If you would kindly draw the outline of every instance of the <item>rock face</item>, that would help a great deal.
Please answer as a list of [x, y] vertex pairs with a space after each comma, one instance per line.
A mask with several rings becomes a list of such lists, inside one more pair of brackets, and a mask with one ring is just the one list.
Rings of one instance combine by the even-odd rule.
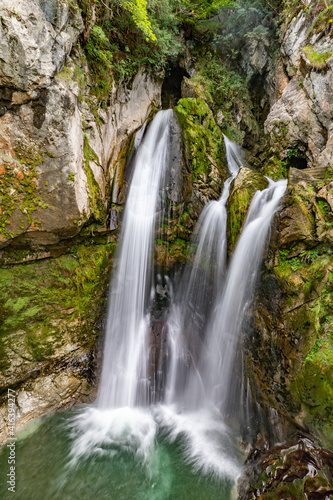
[[258, 451], [253, 452], [248, 464], [246, 464], [238, 484], [239, 500], [254, 500], [258, 497], [263, 500], [283, 498], [289, 498], [294, 500], [327, 499], [332, 495], [333, 467], [333, 453], [317, 446], [307, 437], [300, 435], [285, 445], [276, 447], [263, 454], [258, 456]]
[[[324, 36], [322, 31], [316, 32], [311, 25], [311, 18], [301, 8], [298, 14], [294, 16], [284, 28], [281, 43], [281, 56], [276, 68], [277, 92], [278, 99], [271, 110], [265, 123], [265, 129], [270, 139], [272, 150], [282, 159], [293, 160], [294, 165], [300, 168], [320, 166], [324, 169], [333, 162], [333, 130], [332, 126], [333, 110], [333, 39]], [[310, 7], [314, 7], [313, 1]]]
[[251, 349], [252, 368], [256, 381], [268, 406], [276, 408], [281, 414], [302, 428], [309, 430], [327, 446], [332, 446], [333, 439], [332, 430], [333, 413], [332, 409], [333, 367], [332, 344], [332, 275], [332, 231], [333, 213], [328, 202], [332, 193], [332, 185], [329, 181], [323, 188], [323, 181], [313, 186], [303, 181], [290, 186], [272, 238], [271, 253], [264, 272], [256, 306], [255, 321], [257, 332], [257, 342]]
[[[333, 212], [332, 207], [332, 130], [333, 69], [331, 63], [333, 48], [332, 38], [323, 36], [323, 31], [316, 29], [316, 21], [299, 7], [282, 28], [280, 58], [276, 66], [276, 101], [272, 106], [265, 123], [267, 138], [267, 161], [263, 166], [263, 172], [273, 178], [288, 177], [288, 190], [280, 213], [273, 228], [269, 254], [263, 269], [262, 280], [256, 302], [254, 318], [254, 334], [248, 348], [250, 372], [266, 406], [276, 409], [283, 420], [293, 423], [297, 427], [310, 432], [325, 446], [332, 447], [333, 442], [332, 425], [333, 419], [332, 396], [333, 387], [332, 324], [332, 241]], [[310, 2], [310, 11], [314, 6], [314, 2]]]
[[160, 105], [160, 84], [155, 83], [142, 69], [133, 80], [131, 88], [121, 84], [118, 89], [114, 86], [109, 106], [105, 111], [101, 108], [96, 109], [96, 104], [87, 87], [82, 89], [75, 80], [75, 75], [80, 73], [79, 60], [85, 71], [90, 74], [82, 52], [74, 46], [83, 27], [81, 15], [66, 4], [52, 0], [36, 2], [16, 2], [14, 9], [12, 2], [2, 2], [0, 9], [1, 28], [0, 35], [1, 60], [0, 65], [0, 191], [1, 195], [0, 232], [0, 245], [37, 248], [58, 243], [60, 239], [72, 237], [78, 233], [85, 222], [92, 218], [103, 224], [107, 215], [105, 211], [110, 193], [110, 180], [115, 179], [113, 191], [114, 201], [118, 200], [117, 187], [121, 176], [120, 157], [132, 134], [142, 126], [152, 110]]
[[124, 170], [133, 135], [161, 104], [161, 82], [156, 82], [144, 69], [140, 70], [131, 83], [114, 84], [106, 102], [100, 103], [93, 93], [94, 82], [84, 53], [77, 42], [83, 27], [80, 11], [72, 3], [55, 0], [20, 0], [15, 3], [5, 0], [0, 5], [0, 260], [1, 311], [0, 316], [0, 394], [1, 410], [0, 429], [2, 441], [6, 436], [6, 387], [16, 387], [18, 427], [30, 420], [47, 412], [71, 405], [91, 393], [96, 339], [101, 332], [100, 317], [105, 313], [105, 294], [107, 289], [112, 255], [117, 235], [107, 230], [107, 213], [111, 203], [123, 203]]
[[0, 405], [0, 433], [2, 441], [6, 436], [7, 387], [15, 388], [17, 401], [17, 429], [29, 420], [48, 412], [71, 405], [91, 395], [95, 368], [95, 342], [102, 329], [100, 318], [106, 313], [106, 294], [115, 243], [106, 243], [109, 234], [91, 235], [90, 231], [85, 236], [84, 244], [77, 242], [70, 252], [57, 258], [44, 259], [39, 261], [0, 269]]

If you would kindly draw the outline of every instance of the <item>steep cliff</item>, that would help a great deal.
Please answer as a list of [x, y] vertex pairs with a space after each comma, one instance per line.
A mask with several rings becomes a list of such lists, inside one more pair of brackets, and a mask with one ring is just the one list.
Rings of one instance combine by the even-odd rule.
[[[320, 24], [325, 14], [325, 9], [318, 10], [314, 2], [307, 8], [299, 8], [289, 14], [281, 31], [280, 63], [277, 67], [278, 79], [284, 81], [279, 97], [272, 107], [264, 124], [268, 142], [266, 153], [269, 160], [263, 170], [267, 173], [277, 174], [277, 166], [282, 167], [281, 173], [289, 176], [289, 188], [277, 224], [258, 299], [255, 322], [259, 338], [252, 351], [253, 367], [257, 382], [270, 405], [276, 408], [285, 416], [321, 438], [326, 445], [332, 445], [332, 391], [333, 387], [332, 370], [332, 236], [333, 208], [331, 198], [333, 194], [332, 150], [333, 76], [333, 40], [326, 32], [330, 23]], [[262, 382], [267, 376], [271, 382], [269, 386]]]
[[[89, 68], [85, 53], [80, 46], [79, 37], [85, 27], [80, 12], [73, 4], [53, 0], [36, 2], [31, 1], [3, 2], [0, 7], [0, 248], [1, 315], [0, 334], [2, 399], [6, 399], [4, 391], [8, 386], [17, 388], [18, 426], [46, 412], [70, 405], [89, 394], [94, 354], [94, 346], [107, 289], [116, 233], [109, 230], [108, 212], [112, 203], [123, 203], [124, 170], [133, 135], [160, 105], [162, 82], [154, 80], [142, 67], [129, 83], [112, 84], [107, 102], [94, 96], [95, 78]], [[2, 438], [6, 436], [4, 408], [1, 423]]]

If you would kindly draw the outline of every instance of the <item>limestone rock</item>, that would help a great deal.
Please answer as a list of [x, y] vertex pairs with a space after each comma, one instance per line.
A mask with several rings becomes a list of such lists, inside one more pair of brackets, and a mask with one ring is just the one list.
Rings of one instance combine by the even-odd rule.
[[[5, 47], [3, 61], [7, 61], [12, 73], [0, 62], [1, 98], [0, 107], [0, 249], [9, 245], [37, 248], [57, 244], [60, 240], [75, 236], [91, 216], [102, 224], [105, 219], [105, 210], [108, 203], [110, 179], [113, 180], [114, 201], [119, 201], [118, 195], [122, 186], [126, 154], [131, 135], [142, 126], [152, 110], [160, 107], [160, 83], [156, 83], [142, 68], [135, 77], [131, 88], [122, 83], [117, 90], [114, 86], [108, 111], [98, 110], [103, 117], [102, 124], [98, 126], [95, 117], [86, 102], [78, 98], [78, 85], [71, 79], [69, 67], [66, 74], [57, 74], [76, 40], [82, 26], [77, 18], [78, 14], [61, 2], [49, 0], [37, 4], [32, 1], [27, 3], [25, 14], [15, 19], [23, 5], [19, 2], [16, 10], [4, 3], [0, 9], [12, 39], [24, 40], [15, 50], [18, 61], [9, 59], [11, 52], [7, 32], [0, 32], [0, 44]], [[55, 27], [68, 38], [61, 57], [57, 48], [48, 42], [48, 32], [53, 44], [57, 44], [54, 32]], [[33, 65], [27, 59], [26, 52], [30, 54], [29, 43], [38, 46]], [[44, 36], [46, 45], [36, 43]], [[71, 22], [78, 26], [73, 31]], [[24, 86], [19, 78], [23, 75]]]
[[70, 53], [72, 47], [83, 28], [82, 18], [77, 11], [71, 10], [68, 3], [52, 0], [36, 2], [32, 0], [17, 0], [14, 5], [11, 0], [2, 0], [0, 7], [0, 51], [1, 55], [0, 66], [0, 86], [26, 92], [38, 87], [47, 87], [51, 82], [51, 78], [62, 69], [66, 55]]
[[161, 104], [161, 82], [154, 81], [147, 71], [141, 68], [135, 77], [130, 88], [125, 84], [121, 85], [118, 89], [114, 86], [107, 115], [107, 122], [103, 127], [101, 135], [102, 151], [101, 150], [104, 168], [108, 168], [108, 178], [113, 179], [112, 197], [112, 201], [116, 203], [123, 201], [121, 189], [123, 184], [125, 163], [120, 154], [128, 142], [131, 135], [139, 129], [149, 117], [151, 112], [160, 108]]
[[317, 159], [325, 145], [325, 137], [324, 130], [320, 122], [312, 110], [312, 103], [294, 76], [283, 92], [281, 98], [275, 103], [270, 112], [265, 123], [265, 131], [269, 136], [274, 148], [279, 151], [297, 148], [306, 155], [309, 167], [317, 165]]
[[[313, 51], [313, 55], [333, 53], [333, 42], [331, 38], [323, 36], [314, 29], [310, 35], [311, 17], [301, 8], [296, 16], [286, 22], [281, 32], [281, 53], [276, 72], [277, 101], [271, 109], [265, 123], [265, 130], [268, 135], [273, 150], [288, 163], [288, 154], [297, 155], [302, 158], [306, 158], [308, 168], [319, 167], [325, 168], [333, 162], [333, 132], [332, 128], [333, 112], [333, 71], [329, 59], [326, 66], [320, 67], [307, 56], [307, 50]], [[288, 77], [292, 78], [288, 84]]]

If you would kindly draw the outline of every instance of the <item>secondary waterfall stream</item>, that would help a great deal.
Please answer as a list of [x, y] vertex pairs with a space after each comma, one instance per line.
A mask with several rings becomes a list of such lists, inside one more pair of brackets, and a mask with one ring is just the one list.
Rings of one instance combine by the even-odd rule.
[[[181, 281], [175, 291], [169, 313], [165, 362], [164, 386], [157, 398], [153, 387], [154, 367], [151, 357], [149, 308], [152, 301], [154, 238], [156, 225], [160, 221], [163, 208], [163, 191], [167, 172], [172, 110], [159, 112], [148, 127], [139, 134], [123, 221], [116, 266], [111, 282], [102, 373], [98, 396], [95, 403], [71, 411], [71, 416], [54, 415], [51, 434], [46, 419], [37, 431], [39, 438], [38, 444], [28, 438], [38, 452], [29, 454], [29, 446], [22, 445], [22, 455], [34, 470], [42, 471], [49, 464], [54, 470], [56, 481], [40, 485], [42, 497], [50, 500], [62, 498], [78, 498], [90, 500], [89, 485], [94, 484], [97, 491], [117, 500], [158, 500], [230, 499], [244, 459], [238, 445], [238, 428], [229, 426], [228, 417], [231, 413], [236, 421], [241, 418], [241, 396], [237, 379], [237, 353], [241, 352], [242, 328], [245, 313], [250, 307], [271, 222], [286, 188], [286, 181], [270, 182], [267, 188], [255, 194], [231, 260], [227, 266], [227, 203], [231, 184], [242, 164], [241, 153], [237, 145], [225, 137], [226, 154], [230, 176], [225, 182], [221, 198], [206, 205], [200, 217], [193, 239], [194, 257], [186, 266]], [[26, 499], [33, 498], [33, 483], [26, 481]], [[70, 456], [66, 464], [56, 457], [57, 446], [61, 448], [63, 457]], [[54, 440], [55, 429], [61, 429], [61, 440]], [[45, 442], [55, 448], [47, 455]]]

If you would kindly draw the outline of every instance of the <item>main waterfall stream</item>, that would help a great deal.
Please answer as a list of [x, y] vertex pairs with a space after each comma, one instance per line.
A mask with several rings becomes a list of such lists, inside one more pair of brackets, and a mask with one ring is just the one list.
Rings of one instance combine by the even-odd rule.
[[[196, 250], [173, 294], [169, 313], [165, 359], [164, 387], [157, 392], [154, 382], [154, 369], [150, 346], [150, 307], [153, 301], [154, 236], [156, 226], [163, 217], [163, 189], [166, 182], [172, 110], [159, 112], [145, 132], [136, 151], [123, 221], [116, 266], [111, 282], [102, 373], [98, 396], [95, 403], [39, 419], [28, 426], [18, 437], [16, 452], [17, 460], [17, 498], [23, 500], [89, 500], [93, 498], [119, 500], [227, 500], [235, 498], [235, 484], [244, 459], [239, 446], [241, 421], [243, 417], [241, 384], [235, 382], [239, 379], [237, 359], [240, 351], [244, 316], [251, 303], [271, 222], [286, 188], [286, 181], [270, 182], [268, 188], [255, 194], [230, 264], [227, 266], [226, 206], [231, 183], [242, 163], [239, 148], [225, 137], [225, 144], [230, 177], [225, 183], [220, 200], [210, 202], [201, 214], [193, 239], [193, 246]], [[11, 497], [3, 480], [0, 485], [0, 496], [3, 500]], [[4, 446], [0, 456], [1, 470], [6, 470], [7, 453]]]

